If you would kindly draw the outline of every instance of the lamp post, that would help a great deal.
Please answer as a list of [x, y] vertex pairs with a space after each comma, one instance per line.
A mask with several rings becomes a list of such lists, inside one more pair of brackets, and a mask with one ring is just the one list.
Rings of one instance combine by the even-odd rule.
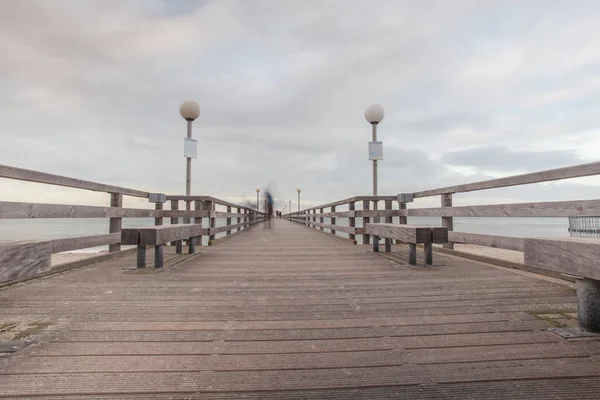
[[257, 211], [259, 211], [259, 196], [260, 188], [257, 188], [255, 189], [257, 194], [256, 207]]
[[187, 122], [187, 136], [184, 140], [184, 155], [186, 158], [186, 196], [190, 196], [191, 192], [191, 158], [197, 158], [197, 143], [192, 137], [192, 122], [200, 116], [200, 106], [196, 101], [190, 100], [186, 100], [179, 107], [180, 114]]
[[378, 192], [377, 171], [377, 161], [383, 159], [382, 154], [382, 143], [377, 141], [377, 125], [384, 119], [384, 110], [382, 106], [378, 104], [370, 105], [365, 112], [365, 118], [372, 126], [372, 141], [369, 145], [369, 157], [373, 162], [373, 195], [377, 196]]
[[[382, 106], [378, 104], [373, 104], [367, 108], [364, 115], [366, 120], [372, 125], [372, 142], [369, 143], [369, 159], [373, 161], [373, 196], [378, 196], [378, 189], [377, 160], [383, 160], [383, 155], [382, 142], [377, 142], [377, 125], [384, 119], [384, 110]], [[373, 235], [373, 250], [377, 252], [379, 251], [379, 237]], [[378, 201], [374, 199], [373, 206], [374, 211], [378, 209]], [[375, 215], [374, 220], [375, 224], [380, 222], [379, 216]]]
[[300, 211], [300, 197], [301, 189], [297, 189], [298, 197], [298, 211]]

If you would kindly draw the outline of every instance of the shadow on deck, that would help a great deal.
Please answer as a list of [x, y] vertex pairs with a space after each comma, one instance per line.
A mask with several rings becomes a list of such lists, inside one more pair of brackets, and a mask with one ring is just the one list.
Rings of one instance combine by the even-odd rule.
[[371, 253], [367, 246], [354, 246], [284, 220], [276, 220], [274, 229], [266, 232], [259, 226], [227, 240], [158, 273], [124, 273], [123, 268], [136, 265], [133, 255], [0, 290], [0, 326], [7, 338], [20, 327], [38, 327], [28, 332], [36, 342], [12, 356], [0, 357], [0, 398], [89, 398], [117, 399], [138, 398], [218, 399], [235, 397], [254, 398], [467, 398], [510, 399], [522, 397], [595, 398], [600, 389], [600, 341], [592, 339], [566, 340], [544, 330], [549, 327], [576, 325], [576, 299], [573, 289], [550, 279], [437, 253], [432, 268], [408, 268], [403, 248], [392, 258]]

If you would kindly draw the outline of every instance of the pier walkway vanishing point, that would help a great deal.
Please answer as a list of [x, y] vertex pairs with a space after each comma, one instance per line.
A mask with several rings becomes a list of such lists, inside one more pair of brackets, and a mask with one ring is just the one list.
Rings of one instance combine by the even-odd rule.
[[[467, 259], [448, 249], [435, 250], [432, 265], [427, 265], [418, 250], [416, 266], [409, 265], [408, 245], [385, 242], [391, 252], [374, 252], [372, 246], [355, 246], [353, 240], [319, 231], [323, 228], [366, 235], [366, 228], [320, 223], [321, 218], [400, 217], [433, 209], [357, 210], [352, 200], [348, 211], [314, 212], [297, 213], [288, 220], [275, 220], [273, 230], [264, 230], [260, 214], [209, 197], [176, 200], [195, 204], [195, 209], [165, 211], [158, 203], [155, 210], [87, 206], [41, 205], [0, 201], [0, 218], [65, 217], [102, 217], [114, 220], [128, 216], [167, 218], [210, 218], [210, 226], [200, 231], [211, 240], [212, 246], [196, 246], [194, 254], [183, 254], [180, 238], [169, 236], [175, 246], [163, 246], [158, 252], [148, 251], [144, 268], [137, 268], [136, 249], [113, 252], [96, 259], [95, 263], [57, 273], [52, 270], [10, 280], [0, 290], [0, 344], [15, 343], [15, 349], [0, 347], [0, 398], [73, 399], [280, 399], [475, 398], [498, 399], [533, 398], [596, 399], [600, 390], [600, 340], [591, 333], [569, 338], [555, 333], [557, 329], [578, 326], [578, 312], [594, 310], [578, 300], [574, 282]], [[107, 244], [120, 245], [116, 223], [111, 223], [111, 234], [36, 243], [9, 244], [4, 253], [6, 273], [19, 274], [6, 265], [27, 265], [24, 254], [36, 256], [35, 246], [48, 246], [47, 253]], [[531, 211], [543, 215], [592, 214], [600, 201], [583, 202], [537, 203], [535, 207], [480, 206], [443, 208], [445, 221], [468, 210], [475, 213], [500, 207], [507, 216]], [[597, 264], [584, 264], [595, 256], [597, 244], [589, 242], [578, 255], [560, 241], [551, 250], [566, 252], [574, 261], [564, 267], [584, 283], [598, 280]], [[535, 242], [496, 237], [494, 246], [524, 248], [525, 254], [546, 255], [548, 250]], [[449, 240], [474, 240], [491, 245], [491, 236], [454, 234]], [[152, 268], [154, 255], [164, 254], [163, 268]], [[30, 180], [50, 180], [49, 176], [29, 175]], [[218, 227], [214, 218], [227, 218], [226, 225]], [[103, 187], [111, 194], [125, 188]], [[147, 193], [130, 191], [129, 195], [151, 196]], [[228, 209], [216, 212], [215, 204]], [[217, 234], [231, 233], [219, 240]]]

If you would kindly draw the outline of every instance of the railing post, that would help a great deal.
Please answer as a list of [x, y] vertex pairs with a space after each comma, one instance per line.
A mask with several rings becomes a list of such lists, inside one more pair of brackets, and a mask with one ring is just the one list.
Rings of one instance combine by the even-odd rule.
[[[387, 238], [385, 240], [385, 252], [391, 252], [392, 240], [393, 239]], [[390, 200], [385, 200], [385, 210], [389, 213], [392, 209], [392, 201]], [[389, 215], [383, 218], [386, 223], [391, 223], [393, 222], [393, 218], [391, 215]]]
[[[379, 223], [380, 219], [377, 213], [378, 209], [378, 200], [374, 200], [373, 203], [373, 210], [376, 212], [373, 218], [373, 222], [375, 223]], [[373, 241], [373, 251], [375, 252], [379, 252], [379, 244], [380, 240], [379, 236], [373, 235], [372, 239]]]
[[[171, 245], [175, 244], [176, 248], [176, 253], [178, 254], [182, 254], [182, 240], [177, 240], [172, 242], [171, 241]], [[171, 200], [171, 210], [174, 211], [178, 211], [179, 201], [177, 200]], [[171, 225], [175, 225], [179, 223], [179, 217], [171, 217]]]
[[[198, 200], [194, 200], [194, 209], [197, 213], [198, 212], [203, 210], [202, 201]], [[195, 244], [199, 246], [202, 246], [202, 235], [200, 235], [195, 238]], [[203, 223], [203, 219], [200, 215], [200, 217], [194, 217], [194, 223], [196, 224], [200, 223], [201, 224]]]
[[[349, 227], [354, 228], [356, 227], [356, 224], [355, 217], [351, 216], [349, 218]], [[355, 202], [350, 202], [349, 205], [349, 211], [355, 211]], [[350, 233], [349, 236], [350, 239], [355, 241], [355, 237], [356, 237], [355, 233]]]
[[239, 226], [240, 222], [241, 224], [241, 219], [242, 219], [240, 215], [238, 214], [241, 214], [241, 208], [238, 207], [237, 209], [237, 213], [238, 215], [236, 221], [237, 225], [238, 224], [237, 230], [235, 231], [239, 232], [241, 230], [241, 226]]
[[[109, 233], [120, 233], [122, 225], [122, 217], [116, 218], [110, 218], [109, 223]], [[110, 207], [122, 207], [123, 195], [120, 193], [111, 193]], [[109, 252], [115, 252], [121, 250], [121, 243], [109, 244]]]
[[[443, 209], [448, 207], [452, 207], [452, 193], [441, 194], [441, 205]], [[449, 232], [453, 230], [453, 217], [442, 217], [442, 226], [447, 228]], [[443, 243], [443, 248], [450, 249], [454, 249], [454, 242], [449, 242], [444, 244]]]
[[[155, 226], [162, 226], [163, 224], [163, 217], [157, 217], [156, 215], [155, 220]], [[155, 209], [157, 212], [158, 213], [163, 210], [163, 203], [155, 203]]]
[[[336, 222], [336, 218], [333, 216], [330, 217], [331, 223], [331, 225], [335, 226]], [[331, 206], [331, 213], [334, 213], [336, 210], [336, 206]], [[336, 233], [335, 229], [331, 229], [331, 232], [334, 236]]]
[[[230, 216], [226, 218], [226, 223], [228, 227], [231, 225], [231, 216]], [[230, 213], [231, 213], [232, 208], [231, 206], [227, 206], [227, 212]], [[231, 229], [228, 229], [226, 233], [226, 235], [231, 235]]]
[[[154, 249], [155, 259], [155, 268], [162, 268], [164, 265], [164, 244], [158, 244], [160, 245], [155, 245]], [[156, 216], [155, 219], [155, 226], [163, 226], [163, 218]], [[157, 212], [157, 214], [163, 210], [163, 203], [157, 202], [155, 205], [155, 209]]]
[[[322, 214], [324, 213], [324, 208], [320, 208], [320, 213], [321, 215], [319, 221], [322, 224], [324, 224], [324, 218]], [[320, 228], [320, 231], [324, 231], [324, 227], [322, 225]]]
[[189, 213], [191, 210], [191, 205], [192, 201], [190, 200], [185, 200], [186, 206], [186, 216], [183, 217], [183, 223], [185, 224], [189, 224], [190, 222], [190, 218]]
[[[399, 219], [399, 224], [403, 224], [406, 225], [407, 223], [407, 217], [405, 216], [400, 216]], [[399, 209], [402, 210], [406, 210], [406, 203], [402, 202], [399, 202]], [[403, 243], [399, 240], [396, 240], [397, 245]]]
[[[210, 220], [210, 226], [211, 230], [216, 227], [216, 218], [215, 218], [213, 213], [215, 209], [216, 204], [214, 202], [210, 201], [205, 201], [204, 204], [204, 209], [210, 211], [209, 222]], [[213, 232], [209, 232], [209, 243], [215, 240], [216, 236]]]
[[[362, 236], [363, 240], [363, 244], [370, 244], [370, 235], [365, 234], [364, 232]], [[368, 200], [364, 200], [363, 203], [363, 210], [369, 210], [370, 208], [370, 201]], [[368, 217], [364, 217], [363, 215], [363, 229], [366, 229], [366, 224], [370, 222], [370, 218]]]

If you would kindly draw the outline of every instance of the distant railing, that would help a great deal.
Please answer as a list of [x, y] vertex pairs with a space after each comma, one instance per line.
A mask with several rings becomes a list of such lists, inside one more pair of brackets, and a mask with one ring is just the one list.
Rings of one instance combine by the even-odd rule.
[[[373, 218], [380, 217], [382, 222], [393, 223], [392, 218], [398, 217], [398, 223], [407, 224], [407, 217], [440, 217], [442, 226], [449, 228], [449, 243], [443, 246], [447, 248], [454, 249], [454, 243], [478, 245], [518, 251], [524, 251], [524, 238], [471, 233], [453, 232], [453, 217], [591, 217], [600, 215], [600, 200], [585, 200], [465, 206], [452, 207], [453, 194], [574, 178], [587, 176], [600, 175], [600, 161], [586, 164], [531, 173], [509, 177], [411, 193], [405, 193], [395, 196], [359, 196], [290, 213], [285, 216], [293, 221], [324, 230], [328, 230], [328, 233], [347, 232], [350, 239], [355, 241], [355, 235], [363, 234], [362, 244], [370, 244], [370, 237], [364, 234], [363, 226]], [[441, 196], [441, 207], [407, 209], [407, 204], [420, 197]], [[336, 225], [336, 217], [349, 217], [349, 226]], [[355, 225], [357, 217], [364, 218], [360, 228]], [[323, 224], [323, 217], [331, 217], [331, 223]], [[392, 209], [393, 202], [398, 202], [398, 209]], [[362, 210], [356, 210], [356, 205], [362, 203]], [[341, 206], [348, 207], [343, 212], [337, 209]], [[385, 207], [381, 210], [378, 204], [383, 201]]]
[[[121, 231], [123, 218], [155, 218], [155, 225], [163, 225], [163, 218], [170, 218], [170, 224], [187, 223], [202, 223], [202, 218], [208, 218], [210, 225], [202, 229], [202, 234], [208, 236], [208, 245], [214, 244], [219, 234], [230, 235], [261, 221], [265, 214], [249, 207], [232, 203], [209, 196], [172, 196], [109, 185], [8, 166], [0, 165], [0, 178], [5, 178], [107, 193], [110, 195], [109, 207], [0, 201], [0, 219], [61, 218], [109, 218], [109, 232], [105, 234], [55, 239], [44, 241], [49, 247], [51, 254], [108, 245], [110, 252], [121, 251]], [[154, 209], [123, 208], [123, 196], [130, 196], [147, 199], [155, 204]], [[2, 261], [7, 262], [5, 258], [10, 256], [5, 243]], [[170, 210], [163, 210], [163, 203], [170, 201]], [[181, 201], [185, 202], [185, 209], [178, 209]], [[202, 245], [201, 237], [196, 239], [196, 244]], [[179, 251], [180, 243], [174, 243]], [[22, 257], [16, 251], [14, 257]]]

